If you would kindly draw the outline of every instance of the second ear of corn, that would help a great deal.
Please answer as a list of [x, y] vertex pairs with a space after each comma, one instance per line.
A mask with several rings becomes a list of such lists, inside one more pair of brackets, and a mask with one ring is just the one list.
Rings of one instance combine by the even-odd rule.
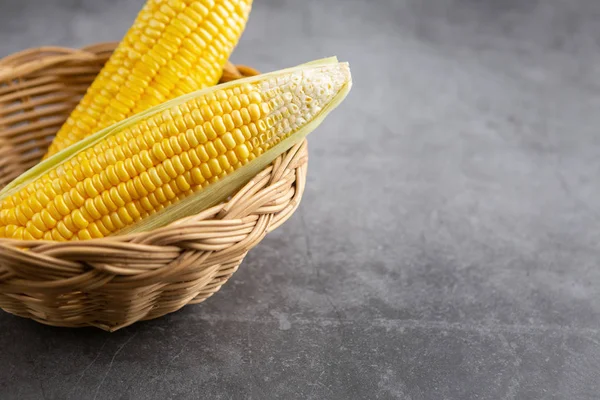
[[46, 157], [55, 154], [81, 139], [130, 116], [174, 98], [218, 83], [223, 68], [243, 32], [253, 0], [148, 0], [128, 32], [90, 87], [81, 101], [61, 128], [50, 146]]
[[0, 192], [0, 237], [19, 239], [42, 239], [59, 241], [98, 238], [113, 234], [144, 219], [148, 219], [167, 206], [176, 207], [178, 201], [232, 176], [277, 148], [281, 153], [287, 149], [277, 147], [292, 138], [300, 138], [315, 128], [332, 109], [340, 103], [350, 89], [351, 81], [348, 65], [333, 60], [321, 62], [236, 81], [183, 96], [109, 127], [31, 169]]

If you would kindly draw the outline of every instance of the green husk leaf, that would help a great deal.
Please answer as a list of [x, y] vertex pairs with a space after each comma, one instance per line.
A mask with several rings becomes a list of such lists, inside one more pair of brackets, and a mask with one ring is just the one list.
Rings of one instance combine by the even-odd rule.
[[[227, 199], [282, 154], [301, 141], [311, 132], [320, 125], [327, 115], [341, 103], [351, 88], [351, 79], [348, 80], [330, 102], [324, 106], [318, 115], [296, 132], [273, 147], [254, 160], [219, 181], [214, 183], [192, 195], [116, 233], [120, 235], [150, 230], [166, 225], [178, 219], [196, 214]], [[213, 91], [245, 83], [250, 83], [267, 79], [275, 75], [281, 75], [315, 67], [338, 64], [337, 57], [330, 57], [303, 64], [298, 66], [251, 77], [236, 80], [187, 94], [161, 104], [99, 131], [41, 162], [18, 177], [6, 186], [0, 193], [0, 201], [15, 193], [48, 171], [69, 160], [80, 152], [93, 146], [104, 139], [137, 122], [171, 107], [184, 103], [190, 99], [200, 96]]]

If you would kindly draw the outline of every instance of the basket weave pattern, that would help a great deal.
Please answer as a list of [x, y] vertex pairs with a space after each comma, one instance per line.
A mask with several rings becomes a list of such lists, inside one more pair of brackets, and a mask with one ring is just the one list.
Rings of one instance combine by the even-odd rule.
[[[217, 291], [237, 269], [247, 252], [267, 234], [287, 220], [299, 205], [305, 184], [307, 167], [307, 148], [305, 140], [278, 158], [228, 201], [192, 217], [183, 219], [151, 232], [74, 242], [19, 241], [0, 238], [0, 309], [50, 325], [70, 327], [94, 326], [105, 330], [114, 331], [140, 320], [152, 319], [177, 310], [185, 305], [202, 302]], [[115, 48], [117, 43], [104, 43], [80, 49], [48, 47], [23, 51], [0, 60], [0, 188], [39, 161], [59, 128], [66, 119]], [[252, 68], [227, 64], [221, 81], [227, 81], [256, 74]]]

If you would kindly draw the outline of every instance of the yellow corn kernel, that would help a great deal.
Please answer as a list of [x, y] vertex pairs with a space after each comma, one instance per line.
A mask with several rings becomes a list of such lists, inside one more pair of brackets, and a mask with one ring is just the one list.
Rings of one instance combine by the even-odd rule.
[[[214, 1], [198, 0], [171, 0], [166, 4], [152, 0], [148, 0], [138, 15], [127, 35], [123, 39], [66, 122], [59, 130], [46, 156], [52, 155], [87, 136], [137, 113], [188, 92], [215, 85], [221, 77], [222, 69], [242, 34], [252, 5], [252, 0], [219, 0], [219, 7], [215, 7]], [[86, 167], [84, 174], [88, 176], [92, 169]], [[222, 106], [214, 104], [217, 110], [222, 110]]]
[[[257, 78], [238, 84], [234, 83], [179, 99], [108, 131], [106, 136], [88, 142], [83, 149], [62, 161], [47, 160], [48, 169], [24, 182], [7, 194], [0, 192], [0, 237], [55, 240], [85, 240], [114, 234], [200, 190], [225, 178], [271, 149], [278, 143], [304, 128], [320, 116], [325, 108], [349, 82], [349, 72], [340, 63], [296, 72], [283, 72], [278, 77]], [[275, 97], [282, 103], [280, 110], [264, 112]], [[239, 105], [239, 109], [228, 111], [222, 104]], [[244, 122], [245, 112], [249, 116], [256, 115]], [[209, 105], [212, 113], [202, 113]]]

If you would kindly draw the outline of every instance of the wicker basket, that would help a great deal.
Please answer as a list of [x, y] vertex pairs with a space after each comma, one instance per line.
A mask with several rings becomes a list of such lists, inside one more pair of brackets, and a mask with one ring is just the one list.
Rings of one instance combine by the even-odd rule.
[[[237, 269], [247, 252], [261, 241], [264, 236], [287, 220], [299, 205], [305, 184], [307, 165], [307, 147], [305, 141], [290, 150], [265, 169], [228, 201], [196, 215], [151, 232], [75, 242], [19, 241], [0, 238], [0, 308], [10, 313], [54, 326], [75, 327], [94, 326], [111, 332], [141, 320], [153, 319], [177, 310], [185, 305], [202, 302], [218, 290]], [[23, 51], [0, 60], [0, 188], [40, 160], [55, 133], [60, 127], [115, 48], [116, 43], [103, 43], [78, 50], [74, 49], [48, 47]], [[249, 67], [228, 65], [224, 70], [223, 81], [258, 73]]]

